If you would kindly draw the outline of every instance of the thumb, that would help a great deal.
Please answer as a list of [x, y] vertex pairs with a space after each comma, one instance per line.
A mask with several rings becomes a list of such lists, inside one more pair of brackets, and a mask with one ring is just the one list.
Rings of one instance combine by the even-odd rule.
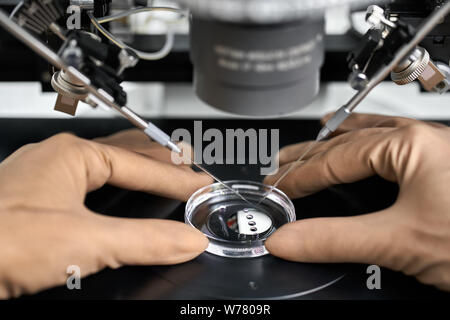
[[112, 268], [124, 265], [164, 265], [181, 263], [193, 259], [202, 253], [206, 248], [208, 244], [207, 238], [199, 231], [194, 228], [183, 223], [169, 220], [114, 218], [96, 215], [99, 225], [98, 232], [101, 232], [102, 243], [103, 249], [106, 254], [104, 263]]
[[393, 224], [388, 221], [390, 216], [386, 211], [352, 217], [336, 218], [319, 218], [307, 219], [284, 225], [266, 240], [265, 246], [270, 253], [283, 259], [300, 262], [335, 263], [358, 263], [386, 265], [392, 252]]

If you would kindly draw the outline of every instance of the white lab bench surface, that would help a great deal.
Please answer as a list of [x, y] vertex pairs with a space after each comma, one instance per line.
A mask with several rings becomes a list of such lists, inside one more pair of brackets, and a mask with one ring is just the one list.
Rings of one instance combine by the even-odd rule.
[[[208, 106], [197, 98], [191, 84], [135, 83], [124, 83], [124, 87], [128, 94], [128, 106], [143, 116], [151, 118], [234, 118], [239, 116], [226, 113]], [[356, 110], [362, 112], [411, 117], [426, 120], [450, 120], [450, 92], [442, 95], [434, 93], [425, 93], [420, 91], [419, 87], [416, 83], [404, 86], [398, 86], [387, 81], [378, 86], [363, 102]], [[56, 93], [42, 92], [40, 84], [31, 82], [12, 82], [10, 83], [0, 83], [0, 96], [1, 100], [0, 113], [0, 118], [70, 118], [72, 117], [52, 110], [56, 99]], [[313, 103], [288, 116], [285, 118], [308, 119], [318, 118], [329, 112], [336, 110], [346, 102], [354, 93], [347, 83], [329, 83], [322, 86], [320, 94]], [[100, 118], [119, 117], [116, 112], [99, 108], [95, 109], [81, 102], [77, 111], [77, 117], [92, 118]]]

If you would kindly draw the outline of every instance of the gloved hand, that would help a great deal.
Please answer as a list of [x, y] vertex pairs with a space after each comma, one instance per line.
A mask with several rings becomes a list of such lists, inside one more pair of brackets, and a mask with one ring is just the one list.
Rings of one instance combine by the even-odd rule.
[[107, 267], [117, 268], [123, 265], [159, 265], [180, 263], [192, 259], [205, 250], [208, 241], [200, 232], [182, 223], [152, 219], [130, 219], [109, 217], [92, 212], [83, 205], [86, 193], [99, 188], [106, 183], [131, 190], [138, 190], [185, 201], [197, 189], [212, 182], [208, 176], [195, 172], [188, 166], [176, 166], [171, 163], [170, 152], [150, 140], [142, 133], [136, 130], [129, 130], [94, 142], [82, 139], [69, 134], [59, 134], [40, 143], [27, 145], [21, 148], [0, 164], [0, 298], [15, 297], [25, 293], [34, 293], [40, 290], [65, 283], [68, 277], [67, 268], [71, 265], [78, 265], [83, 277]]
[[[442, 124], [422, 122], [410, 119], [360, 114], [353, 114], [341, 127], [340, 134], [330, 140], [319, 143], [306, 158], [304, 162], [291, 172], [278, 187], [294, 198], [299, 198], [336, 184], [350, 183], [375, 175], [399, 184], [400, 192], [394, 205], [382, 211], [353, 217], [305, 219], [283, 226], [267, 240], [266, 247], [273, 254], [285, 259], [304, 262], [350, 262], [381, 265], [415, 277], [423, 283], [434, 285], [445, 290], [450, 290], [450, 129]], [[288, 165], [300, 155], [309, 142], [285, 147], [279, 155], [281, 167], [277, 175], [267, 177], [265, 183], [272, 184]]]

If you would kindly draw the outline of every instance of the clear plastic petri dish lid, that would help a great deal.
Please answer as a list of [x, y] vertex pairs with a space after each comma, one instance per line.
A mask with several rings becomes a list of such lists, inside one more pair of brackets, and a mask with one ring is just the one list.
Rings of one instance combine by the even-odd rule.
[[185, 222], [203, 232], [209, 238], [209, 245], [206, 251], [219, 256], [238, 258], [258, 257], [268, 253], [264, 245], [265, 240], [277, 229], [287, 223], [295, 221], [296, 217], [294, 206], [288, 197], [281, 191], [275, 188], [263, 202], [258, 204], [272, 187], [257, 182], [237, 181], [226, 181], [225, 184], [238, 192], [253, 205], [251, 206], [231, 191], [219, 183], [213, 184], [200, 189], [190, 197], [186, 205], [185, 216]]

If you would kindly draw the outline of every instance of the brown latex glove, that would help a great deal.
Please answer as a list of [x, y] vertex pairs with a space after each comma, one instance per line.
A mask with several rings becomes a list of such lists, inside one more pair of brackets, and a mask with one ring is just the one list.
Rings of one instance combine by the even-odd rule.
[[170, 160], [170, 152], [150, 140], [142, 133], [136, 130], [129, 130], [94, 142], [82, 139], [69, 134], [59, 134], [40, 143], [27, 145], [21, 148], [0, 164], [0, 263], [0, 298], [14, 297], [26, 293], [34, 293], [40, 290], [65, 283], [68, 277], [67, 268], [71, 265], [79, 265], [83, 277], [96, 272], [106, 267], [117, 268], [123, 265], [159, 265], [180, 263], [194, 258], [207, 248], [207, 240], [200, 232], [180, 222], [151, 219], [131, 219], [110, 217], [94, 213], [84, 206], [86, 193], [99, 188], [106, 183], [131, 190], [138, 190], [185, 201], [197, 189], [212, 182], [209, 177], [195, 172], [188, 166], [174, 166]]
[[[375, 264], [396, 270], [415, 277], [421, 282], [434, 285], [445, 290], [450, 290], [450, 128], [436, 123], [427, 123], [405, 118], [394, 118], [376, 115], [354, 114], [344, 123], [338, 136], [318, 144], [300, 165], [289, 174], [279, 187], [293, 198], [303, 197], [333, 185], [354, 182], [375, 175], [399, 184], [400, 192], [394, 205], [382, 211], [353, 217], [305, 219], [283, 226], [267, 240], [266, 247], [273, 254], [285, 259], [302, 262], [349, 262]], [[288, 165], [298, 157], [310, 142], [285, 147], [279, 154], [281, 168], [277, 175], [267, 177], [265, 183], [272, 184]], [[376, 191], [372, 196], [377, 197]]]

